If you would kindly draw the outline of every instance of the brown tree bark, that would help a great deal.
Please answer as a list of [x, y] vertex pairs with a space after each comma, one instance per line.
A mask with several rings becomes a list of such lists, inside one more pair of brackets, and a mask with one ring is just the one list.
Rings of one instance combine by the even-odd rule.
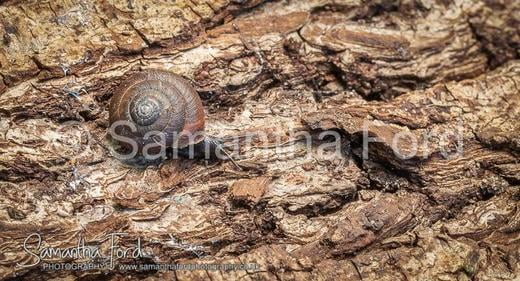
[[[516, 0], [399, 0], [173, 1], [25, 1], [9, 0], [0, 3], [0, 277], [45, 280], [50, 278], [132, 280], [518, 280], [520, 276], [520, 50], [520, 2]], [[267, 133], [267, 140], [241, 149], [236, 156], [241, 170], [228, 161], [171, 160], [143, 169], [123, 164], [111, 154], [106, 136], [108, 124], [108, 105], [114, 88], [132, 73], [149, 68], [170, 70], [190, 80], [204, 101], [208, 134], [228, 138], [258, 132]], [[151, 255], [143, 259], [117, 259], [117, 264], [140, 263], [226, 264], [256, 263], [259, 268], [235, 271], [213, 270], [145, 271], [103, 270], [46, 270], [35, 264], [36, 258], [23, 249], [24, 242], [31, 233], [40, 233], [46, 247], [74, 247], [82, 237], [90, 244], [109, 250], [107, 235], [119, 232], [129, 234], [117, 240], [120, 246], [132, 247], [140, 237], [142, 249]], [[306, 144], [289, 133], [308, 132], [317, 140], [322, 132], [331, 130], [341, 135], [342, 157], [324, 158], [318, 147], [329, 140], [315, 141], [308, 152]], [[363, 142], [368, 136], [371, 140], [364, 158]]]

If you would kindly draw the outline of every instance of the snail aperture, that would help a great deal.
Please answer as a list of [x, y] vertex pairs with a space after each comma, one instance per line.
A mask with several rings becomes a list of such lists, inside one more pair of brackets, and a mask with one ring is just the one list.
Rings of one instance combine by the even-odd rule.
[[133, 74], [117, 88], [111, 100], [109, 108], [109, 120], [111, 128], [111, 137], [116, 140], [124, 147], [129, 147], [131, 142], [135, 142], [136, 147], [140, 150], [148, 144], [157, 143], [157, 134], [161, 134], [164, 142], [167, 146], [179, 149], [202, 142], [205, 122], [204, 109], [200, 98], [188, 81], [173, 73], [160, 70], [149, 70]]

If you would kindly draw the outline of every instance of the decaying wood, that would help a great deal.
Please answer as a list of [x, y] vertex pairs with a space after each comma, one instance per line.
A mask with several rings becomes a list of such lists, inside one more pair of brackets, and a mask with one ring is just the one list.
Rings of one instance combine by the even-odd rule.
[[[484, 1], [405, 0], [211, 1], [6, 1], [0, 3], [0, 278], [104, 278], [118, 280], [209, 280], [517, 280], [520, 276], [520, 59], [520, 2], [515, 0]], [[144, 169], [126, 166], [112, 156], [107, 142], [108, 104], [114, 88], [128, 75], [149, 67], [169, 70], [190, 79], [206, 104], [208, 133], [222, 138], [265, 132], [269, 139], [239, 152], [240, 171], [231, 162], [172, 160]], [[123, 272], [119, 271], [43, 271], [38, 266], [22, 267], [35, 261], [21, 248], [28, 234], [40, 233], [49, 247], [72, 247], [81, 238], [107, 249], [106, 235], [117, 232], [129, 233], [119, 244], [130, 245], [141, 237], [143, 249], [154, 254], [144, 263], [257, 263], [258, 270], [232, 271]], [[343, 155], [324, 159], [313, 145], [308, 158], [305, 144], [288, 133], [302, 130], [316, 136], [327, 129], [341, 134]], [[172, 238], [200, 247], [203, 254], [173, 245]], [[363, 129], [374, 142], [369, 143], [368, 158], [363, 158]], [[410, 136], [418, 140], [417, 153], [408, 160], [397, 155], [408, 155], [413, 145]], [[394, 145], [396, 135], [404, 136]], [[463, 153], [455, 153], [462, 143]]]

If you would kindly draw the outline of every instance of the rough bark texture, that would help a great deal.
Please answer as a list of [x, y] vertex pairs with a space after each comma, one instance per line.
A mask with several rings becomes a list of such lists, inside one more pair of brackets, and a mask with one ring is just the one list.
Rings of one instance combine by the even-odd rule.
[[[80, 0], [36, 1], [0, 0], [0, 278], [47, 279], [52, 277], [94, 279], [157, 280], [520, 280], [520, 59], [520, 2], [516, 0], [417, 0], [199, 1], [84, 1]], [[287, 145], [254, 147], [240, 152], [240, 171], [232, 163], [176, 160], [143, 169], [123, 165], [111, 155], [107, 147], [108, 105], [114, 87], [130, 74], [149, 67], [170, 70], [191, 80], [206, 105], [208, 133], [225, 138], [258, 131], [269, 132], [268, 143], [280, 139]], [[140, 236], [143, 248], [154, 254], [146, 263], [259, 263], [260, 269], [244, 271], [111, 272], [91, 271], [43, 271], [37, 266], [26, 268], [17, 265], [35, 262], [21, 248], [26, 237], [38, 231], [49, 247], [73, 247], [80, 237], [107, 248], [106, 234], [117, 232], [130, 233], [119, 243], [131, 245]], [[316, 146], [311, 147], [312, 158], [305, 157], [305, 144], [288, 136], [290, 131], [308, 131], [315, 135], [330, 128], [342, 134], [343, 155], [334, 159], [321, 159]], [[203, 248], [204, 258], [171, 244], [171, 237]], [[370, 143], [368, 160], [362, 157], [363, 127], [378, 142]], [[397, 153], [410, 154], [412, 134], [419, 140], [417, 156], [403, 161]], [[452, 150], [462, 142], [464, 153], [446, 158], [442, 152], [447, 146]], [[398, 133], [402, 136], [397, 146], [391, 142]]]

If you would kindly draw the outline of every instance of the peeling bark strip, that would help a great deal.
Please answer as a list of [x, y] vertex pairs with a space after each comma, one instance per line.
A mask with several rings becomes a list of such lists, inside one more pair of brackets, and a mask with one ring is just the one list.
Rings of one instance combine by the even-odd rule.
[[138, 58], [139, 53], [146, 53], [160, 47], [159, 53], [180, 51], [198, 45], [203, 40], [205, 27], [210, 27], [225, 19], [229, 20], [238, 12], [260, 4], [262, 0], [238, 1], [188, 1], [181, 1], [157, 3], [138, 1], [95, 2], [87, 1], [30, 1], [23, 3], [7, 3], [0, 7], [0, 38], [3, 38], [0, 60], [1, 72], [7, 85], [11, 86], [30, 78], [47, 79], [62, 77], [69, 75], [84, 75], [98, 72], [116, 61], [124, 61], [131, 57]]
[[[0, 279], [66, 279], [153, 280], [514, 280], [520, 279], [520, 202], [520, 68], [519, 51], [520, 1], [511, 0], [442, 1], [438, 0], [364, 1], [353, 0], [225, 1], [0, 1]], [[126, 166], [113, 157], [106, 137], [109, 103], [114, 89], [128, 76], [143, 69], [165, 69], [192, 81], [205, 104], [209, 134], [225, 139], [262, 132], [266, 139], [254, 139], [251, 147], [242, 144], [236, 156], [242, 170], [227, 162], [172, 160], [142, 169]], [[25, 238], [37, 232], [44, 242], [39, 249], [76, 247], [81, 239], [107, 253], [111, 245], [108, 237], [114, 233], [127, 233], [116, 240], [119, 248], [135, 247], [137, 240], [150, 258], [116, 258], [115, 264], [255, 264], [260, 267], [234, 271], [132, 271], [95, 269], [88, 271], [48, 271], [34, 264], [38, 259], [23, 249], [24, 243], [33, 253], [37, 252], [35, 241]], [[329, 129], [340, 134], [341, 154], [326, 158], [318, 145], [329, 141], [318, 136]], [[313, 141], [310, 148], [292, 132], [308, 132]]]

